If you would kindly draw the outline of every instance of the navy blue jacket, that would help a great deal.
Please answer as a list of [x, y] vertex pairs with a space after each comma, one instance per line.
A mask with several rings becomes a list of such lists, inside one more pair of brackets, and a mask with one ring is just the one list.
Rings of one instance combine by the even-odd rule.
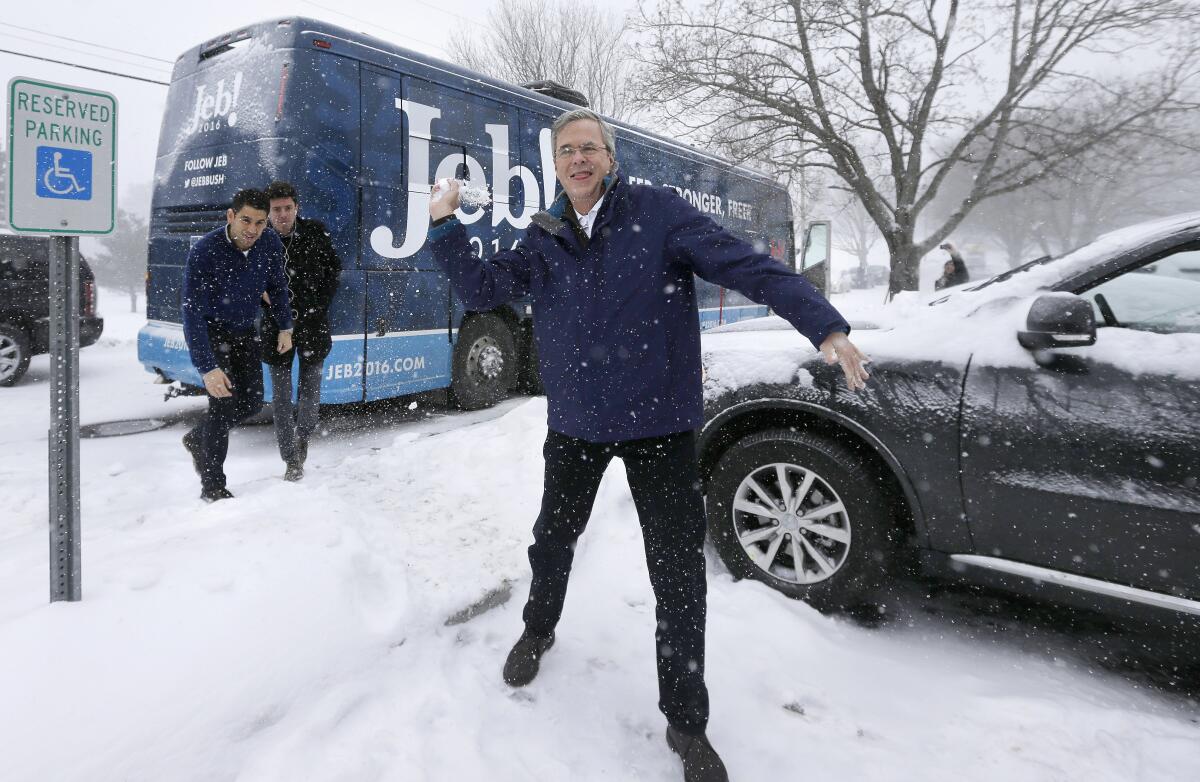
[[833, 331], [849, 332], [849, 325], [807, 280], [723, 229], [668, 188], [632, 185], [614, 177], [594, 224], [591, 240], [585, 242], [563, 217], [570, 205], [564, 192], [547, 211], [536, 214], [517, 247], [481, 261], [475, 257], [463, 225], [455, 218], [433, 228], [429, 237], [435, 258], [447, 271], [456, 293], [470, 310], [487, 310], [526, 295], [531, 296], [534, 329], [551, 430], [593, 442], [611, 442], [657, 436], [696, 429], [703, 421], [699, 318], [693, 275], [737, 291], [756, 302], [768, 305], [817, 346]]
[[203, 236], [190, 250], [186, 260], [182, 293], [183, 331], [193, 364], [202, 375], [218, 366], [210, 343], [208, 328], [210, 324], [234, 334], [254, 334], [262, 292], [267, 292], [271, 298], [274, 317], [284, 330], [293, 328], [284, 263], [283, 247], [278, 234], [267, 227], [246, 256], [228, 238], [225, 225]]

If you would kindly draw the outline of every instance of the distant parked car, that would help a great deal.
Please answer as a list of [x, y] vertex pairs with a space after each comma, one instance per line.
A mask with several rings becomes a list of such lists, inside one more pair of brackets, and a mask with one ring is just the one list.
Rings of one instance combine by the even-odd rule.
[[887, 266], [881, 265], [869, 265], [864, 269], [859, 267], [843, 270], [834, 284], [832, 293], [844, 293], [851, 290], [877, 287], [886, 284], [889, 278], [889, 270]]
[[[49, 345], [49, 239], [42, 237], [0, 235], [0, 386], [12, 386], [23, 376], [33, 355], [48, 352]], [[81, 347], [95, 343], [102, 333], [103, 320], [96, 316], [97, 295], [94, 276], [86, 260], [80, 257], [80, 306], [79, 331]]]
[[864, 287], [870, 288], [887, 284], [890, 274], [889, 267], [882, 265], [869, 265], [866, 270]]
[[1123, 229], [1060, 258], [1042, 258], [939, 298], [890, 331], [857, 331], [852, 338], [872, 359], [867, 390], [847, 392], [840, 372], [796, 340], [783, 350], [764, 334], [711, 333], [705, 337], [707, 421], [700, 437], [711, 541], [729, 570], [829, 611], [876, 601], [896, 571], [913, 566], [945, 579], [988, 583], [1077, 605], [1179, 620], [1200, 615], [1200, 212]]

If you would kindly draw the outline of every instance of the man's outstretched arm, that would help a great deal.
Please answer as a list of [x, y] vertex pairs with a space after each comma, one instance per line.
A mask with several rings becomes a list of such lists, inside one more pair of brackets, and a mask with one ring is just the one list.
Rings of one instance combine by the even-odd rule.
[[433, 223], [428, 238], [435, 260], [446, 270], [455, 292], [468, 308], [476, 310], [489, 310], [529, 294], [532, 253], [522, 244], [511, 250], [498, 252], [486, 262], [475, 256], [464, 227], [453, 215], [459, 204], [459, 182], [451, 179], [449, 189], [443, 190], [436, 185], [430, 203], [430, 213]]
[[669, 237], [669, 249], [688, 259], [696, 274], [708, 281], [738, 291], [756, 303], [765, 304], [786, 320], [823, 353], [827, 362], [840, 364], [850, 390], [862, 389], [869, 376], [864, 366], [869, 359], [848, 339], [850, 326], [838, 311], [807, 279], [733, 235], [680, 198], [679, 217]]

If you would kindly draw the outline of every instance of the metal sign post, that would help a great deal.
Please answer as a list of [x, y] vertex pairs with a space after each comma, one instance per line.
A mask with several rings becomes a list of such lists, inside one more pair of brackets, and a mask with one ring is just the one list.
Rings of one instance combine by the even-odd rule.
[[62, 236], [50, 239], [50, 351], [51, 369], [49, 450], [50, 582], [51, 601], [81, 601], [80, 499], [79, 486], [79, 396], [78, 373], [79, 345], [79, 266], [78, 237]]
[[50, 386], [49, 476], [50, 588], [51, 601], [79, 601], [82, 595], [81, 570], [79, 463], [79, 234], [110, 235], [116, 226], [116, 99], [108, 93], [17, 77], [8, 83], [9, 194], [7, 219], [16, 233], [51, 235], [49, 280], [51, 381]]

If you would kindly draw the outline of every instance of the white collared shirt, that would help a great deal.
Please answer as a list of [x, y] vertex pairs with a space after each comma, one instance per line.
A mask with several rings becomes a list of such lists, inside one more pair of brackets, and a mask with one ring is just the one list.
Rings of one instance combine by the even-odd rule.
[[605, 192], [588, 213], [583, 214], [576, 211], [577, 219], [581, 227], [590, 240], [591, 237], [593, 225], [607, 193]]
[[228, 243], [244, 255], [247, 259], [251, 250], [241, 250], [232, 239], [231, 234], [230, 225], [227, 223], [225, 231], [225, 237]]

